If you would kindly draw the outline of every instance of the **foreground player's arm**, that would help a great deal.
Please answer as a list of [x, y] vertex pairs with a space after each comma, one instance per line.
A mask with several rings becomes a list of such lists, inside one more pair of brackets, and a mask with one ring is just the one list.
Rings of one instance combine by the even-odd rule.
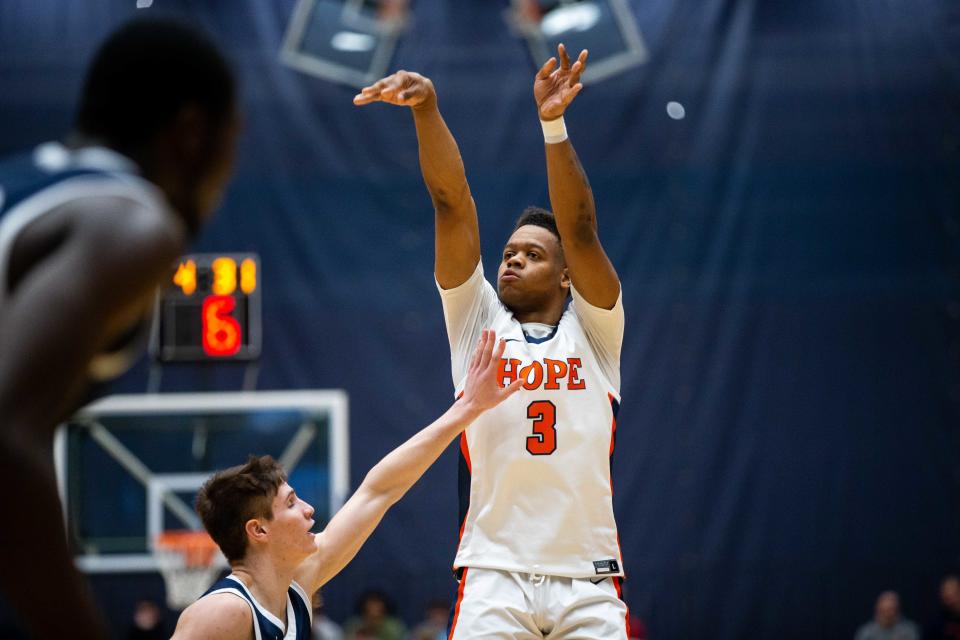
[[[180, 246], [175, 233], [156, 224], [153, 212], [143, 212], [113, 200], [89, 200], [83, 208], [78, 206], [42, 217], [20, 235], [25, 243], [42, 231], [42, 225], [62, 224], [53, 231], [45, 255], [19, 280], [12, 294], [5, 300], [0, 321], [0, 461], [0, 482], [19, 489], [6, 492], [6, 512], [19, 514], [23, 522], [0, 532], [0, 588], [34, 638], [104, 638], [84, 580], [75, 568], [65, 533], [52, 459], [53, 430], [81, 400], [86, 384], [86, 369], [93, 354], [106, 342], [115, 319], [124, 317], [128, 303], [149, 294], [166, 271]], [[56, 615], [50, 615], [50, 585], [57, 585]], [[13, 257], [21, 245], [18, 238]]]
[[[32, 432], [41, 427], [49, 432], [83, 399], [90, 360], [142, 315], [158, 284], [166, 277], [183, 244], [184, 228], [168, 214], [113, 197], [85, 199], [41, 218], [21, 232], [11, 254], [13, 264], [24, 261], [31, 265], [19, 278], [12, 293], [4, 301], [0, 323], [0, 415], [6, 425], [23, 426]], [[21, 260], [24, 252], [34, 254], [29, 260]], [[45, 244], [49, 247], [44, 252], [36, 248]]]
[[476, 208], [470, 190], [459, 150], [439, 111], [435, 89], [429, 79], [414, 72], [400, 71], [363, 89], [354, 99], [354, 104], [363, 105], [378, 101], [411, 108], [416, 126], [421, 170], [435, 209], [436, 245], [435, 273], [441, 288], [451, 289], [460, 285], [471, 276], [480, 260], [479, 234]]
[[[618, 277], [599, 240], [594, 199], [588, 180], [570, 140], [545, 144], [549, 193], [570, 275], [573, 285], [582, 297], [593, 306], [611, 310], [619, 299], [620, 289]], [[534, 92], [540, 119], [546, 122], [560, 118], [582, 88], [580, 78], [585, 68], [587, 50], [583, 51], [572, 65], [563, 44], [558, 46], [559, 68], [555, 57], [545, 63], [535, 77]]]
[[518, 390], [520, 380], [500, 389], [497, 379], [498, 364], [506, 344], [502, 340], [498, 342], [493, 331], [484, 330], [471, 361], [463, 394], [444, 415], [390, 453], [372, 468], [357, 491], [331, 520], [323, 532], [316, 535], [317, 552], [299, 567], [296, 579], [310, 595], [341, 570], [356, 554], [390, 507], [399, 500], [433, 463], [456, 436], [485, 411], [497, 405]]

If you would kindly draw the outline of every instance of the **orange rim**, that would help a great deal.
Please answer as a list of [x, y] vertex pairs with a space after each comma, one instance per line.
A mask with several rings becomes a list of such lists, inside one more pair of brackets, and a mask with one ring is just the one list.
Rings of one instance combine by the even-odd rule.
[[205, 531], [181, 530], [171, 530], [160, 533], [156, 539], [156, 547], [163, 550], [167, 550], [179, 553], [183, 556], [187, 567], [197, 567], [210, 566], [218, 549], [217, 545]]

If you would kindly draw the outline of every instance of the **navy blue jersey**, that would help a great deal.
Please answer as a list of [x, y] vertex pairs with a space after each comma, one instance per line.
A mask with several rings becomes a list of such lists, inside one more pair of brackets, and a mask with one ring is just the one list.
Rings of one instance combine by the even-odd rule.
[[287, 591], [286, 618], [286, 629], [284, 623], [260, 605], [242, 582], [231, 574], [216, 582], [201, 598], [215, 593], [229, 593], [244, 599], [249, 606], [253, 615], [253, 631], [255, 640], [309, 640], [311, 636], [312, 610], [308, 596], [296, 582], [292, 582]]
[[[0, 161], [0, 311], [4, 305], [5, 298], [11, 294], [10, 287], [9, 262], [13, 247], [20, 233], [31, 223], [50, 212], [86, 198], [116, 198], [128, 201], [134, 206], [170, 211], [165, 199], [156, 187], [138, 176], [136, 166], [126, 157], [102, 147], [89, 147], [69, 149], [58, 143], [46, 143], [29, 152]], [[124, 372], [141, 353], [149, 328], [149, 315], [140, 324], [130, 328], [109, 351], [98, 355], [90, 364], [89, 375], [93, 382], [106, 381]]]

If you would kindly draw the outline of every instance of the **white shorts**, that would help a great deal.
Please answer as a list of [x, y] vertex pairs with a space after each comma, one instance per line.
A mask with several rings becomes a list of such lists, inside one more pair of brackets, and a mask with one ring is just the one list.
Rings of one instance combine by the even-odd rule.
[[620, 597], [620, 578], [577, 579], [553, 576], [546, 576], [478, 568], [465, 568], [461, 577], [457, 600], [453, 610], [448, 640], [490, 639], [519, 640], [626, 640], [628, 636], [627, 607]]

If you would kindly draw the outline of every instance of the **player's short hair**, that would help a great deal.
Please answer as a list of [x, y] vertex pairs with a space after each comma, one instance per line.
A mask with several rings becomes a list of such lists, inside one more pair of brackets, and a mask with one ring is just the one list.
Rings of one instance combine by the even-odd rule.
[[560, 256], [565, 260], [561, 239], [554, 214], [548, 210], [543, 208], [531, 205], [525, 208], [516, 222], [513, 230], [514, 232], [521, 227], [528, 225], [538, 226], [546, 229], [552, 233], [556, 238], [560, 246]]
[[272, 519], [272, 503], [280, 487], [287, 479], [287, 475], [277, 461], [269, 455], [261, 456], [250, 456], [246, 463], [218, 472], [208, 479], [198, 493], [195, 507], [207, 531], [220, 548], [227, 560], [231, 562], [243, 559], [247, 548], [246, 522], [253, 518]]
[[515, 223], [513, 232], [523, 226], [530, 225], [542, 227], [550, 231], [560, 241], [560, 234], [556, 222], [554, 214], [548, 210], [532, 205], [525, 208]]
[[195, 103], [215, 122], [228, 116], [235, 99], [235, 82], [227, 61], [209, 38], [195, 28], [167, 19], [135, 19], [117, 30], [101, 45], [87, 71], [75, 123], [77, 131], [100, 139], [120, 152], [130, 152], [146, 144], [171, 121], [184, 106]]

